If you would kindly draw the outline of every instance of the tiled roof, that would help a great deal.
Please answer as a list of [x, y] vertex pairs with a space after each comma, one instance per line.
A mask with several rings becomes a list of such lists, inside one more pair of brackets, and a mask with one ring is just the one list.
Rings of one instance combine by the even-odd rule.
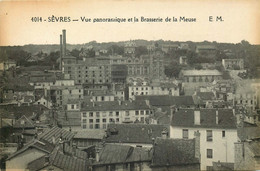
[[95, 162], [94, 165], [119, 164], [123, 163], [138, 162], [151, 161], [150, 152], [147, 148], [133, 147], [128, 145], [110, 144], [105, 144], [100, 151], [100, 158], [99, 162]]
[[74, 137], [72, 138], [75, 139], [96, 139], [100, 140], [104, 138], [105, 134], [105, 131], [104, 130], [92, 129], [85, 129], [87, 130], [77, 131]]
[[[49, 162], [47, 162], [46, 163], [45, 158], [48, 157], [47, 155], [33, 161], [28, 164], [28, 169], [31, 171], [37, 171], [42, 169], [48, 166], [53, 166], [65, 171], [85, 171], [89, 170], [88, 168], [89, 164], [87, 160], [85, 159], [78, 158], [78, 157], [73, 155], [73, 156], [69, 154], [63, 154], [61, 150], [62, 149], [56, 148], [49, 156]], [[84, 153], [86, 152], [81, 152]]]
[[23, 116], [16, 121], [13, 127], [16, 128], [33, 128], [36, 126], [34, 125], [32, 120], [27, 118], [24, 114]]
[[254, 157], [260, 157], [260, 141], [258, 140], [254, 140], [250, 142], [248, 142], [248, 146], [254, 154]]
[[13, 114], [16, 118], [19, 118], [23, 116], [24, 114], [27, 117], [29, 117], [33, 115], [33, 113], [37, 114], [41, 114], [46, 110], [48, 110], [49, 109], [42, 105], [33, 105], [27, 106], [29, 105], [24, 106], [20, 105], [22, 106], [14, 105], [1, 105], [0, 108], [0, 114], [11, 114], [9, 115]]
[[165, 130], [169, 132], [169, 126], [165, 125], [145, 124], [109, 124], [107, 129], [107, 133], [108, 135], [106, 139], [105, 138], [106, 142], [111, 143], [139, 143], [152, 144], [153, 142], [153, 138], [161, 137], [161, 133]]
[[84, 103], [81, 110], [84, 111], [102, 111], [113, 110], [111, 111], [118, 110], [127, 110], [144, 109], [149, 109], [149, 107], [146, 103], [145, 101], [121, 101], [121, 105], [120, 106], [119, 101], [106, 101], [104, 102], [88, 102]]
[[195, 158], [195, 140], [193, 139], [166, 139], [158, 138], [155, 143], [154, 150], [151, 167], [155, 167], [166, 166], [183, 165], [194, 164], [198, 164], [200, 163], [198, 158]]
[[73, 137], [74, 135], [75, 134], [69, 131], [67, 131], [58, 127], [55, 127], [48, 129], [43, 132], [43, 133], [39, 135], [39, 139], [42, 140], [48, 141], [49, 143], [53, 143], [52, 140], [53, 135], [55, 138], [55, 140], [56, 144], [61, 136], [62, 136], [62, 138], [68, 141], [70, 141]]
[[223, 74], [217, 70], [183, 70], [181, 71], [184, 76], [210, 76], [214, 75], [215, 76], [219, 76]]
[[35, 139], [29, 142], [22, 148], [9, 156], [7, 160], [9, 160], [14, 157], [22, 153], [30, 148], [34, 148], [44, 152], [47, 154], [51, 153], [54, 148], [54, 145], [47, 142], [43, 140], [40, 141]]
[[[219, 128], [232, 129], [236, 129], [236, 119], [234, 115], [233, 117], [233, 113], [232, 109], [179, 109], [179, 111], [175, 112], [173, 116], [171, 124], [172, 126], [183, 127], [193, 127], [212, 128]], [[195, 125], [194, 122], [194, 111], [200, 111], [200, 125]], [[216, 114], [218, 110], [218, 124], [216, 124]]]
[[213, 100], [215, 96], [213, 92], [197, 92], [196, 95], [197, 96], [202, 100]]
[[150, 95], [148, 96], [135, 96], [136, 101], [145, 100], [149, 100], [150, 104], [150, 105], [155, 106], [164, 106], [179, 105], [183, 106], [184, 105], [194, 105], [194, 102], [192, 96], [177, 96], [159, 95]]
[[239, 137], [241, 141], [243, 141], [247, 139], [258, 138], [260, 138], [260, 127], [259, 127], [255, 125], [256, 126], [244, 127], [238, 127], [238, 137]]

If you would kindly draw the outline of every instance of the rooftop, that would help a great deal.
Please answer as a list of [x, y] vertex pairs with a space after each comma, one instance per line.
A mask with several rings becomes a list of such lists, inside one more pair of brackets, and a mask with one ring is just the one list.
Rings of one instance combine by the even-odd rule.
[[200, 164], [199, 158], [195, 158], [195, 140], [193, 139], [167, 139], [157, 138], [155, 144], [154, 148], [154, 152], [152, 160], [152, 167], [168, 166], [181, 165], [196, 164]]
[[149, 100], [150, 104], [150, 105], [155, 106], [164, 106], [179, 105], [183, 106], [184, 105], [194, 105], [194, 102], [192, 96], [178, 96], [160, 95], [149, 95], [147, 96], [135, 96], [136, 101], [145, 100]]
[[219, 76], [223, 74], [217, 70], [183, 70], [181, 71], [184, 76], [205, 76], [209, 75], [207, 76], [213, 76], [211, 75], [215, 76]]
[[169, 126], [165, 125], [145, 124], [109, 124], [107, 130], [108, 137], [105, 139], [107, 143], [137, 143], [152, 144], [153, 142], [153, 138], [161, 137], [162, 135], [162, 131], [169, 131]]
[[105, 144], [100, 151], [100, 158], [99, 162], [95, 162], [94, 165], [103, 165], [110, 164], [108, 165], [114, 164], [127, 163], [134, 162], [138, 162], [151, 161], [150, 153], [149, 149], [146, 148], [134, 147], [126, 145], [112, 144]]
[[91, 129], [85, 129], [87, 130], [77, 131], [74, 137], [72, 138], [75, 139], [103, 139], [105, 135], [105, 130]]
[[[236, 129], [236, 119], [233, 113], [232, 109], [179, 109], [178, 111], [173, 114], [173, 116], [171, 124], [172, 126], [183, 127], [212, 128], [219, 128], [224, 129], [222, 128], [229, 129]], [[200, 124], [195, 126], [194, 121], [194, 112], [199, 110], [200, 114]], [[218, 111], [218, 125], [216, 122], [216, 114]]]
[[44, 140], [50, 143], [53, 143], [52, 137], [56, 138], [55, 139], [56, 144], [60, 138], [61, 137], [66, 140], [68, 141], [72, 140], [72, 139], [74, 135], [75, 134], [69, 131], [67, 131], [58, 127], [52, 127], [54, 128], [50, 128], [46, 130], [41, 134], [39, 136], [39, 140]]

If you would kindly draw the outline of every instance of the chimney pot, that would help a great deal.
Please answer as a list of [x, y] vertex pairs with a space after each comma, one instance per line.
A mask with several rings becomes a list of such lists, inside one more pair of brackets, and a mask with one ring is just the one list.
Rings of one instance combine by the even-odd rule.
[[200, 125], [200, 111], [194, 111], [194, 124], [196, 125]]
[[219, 123], [218, 110], [216, 110], [216, 123], [218, 126]]

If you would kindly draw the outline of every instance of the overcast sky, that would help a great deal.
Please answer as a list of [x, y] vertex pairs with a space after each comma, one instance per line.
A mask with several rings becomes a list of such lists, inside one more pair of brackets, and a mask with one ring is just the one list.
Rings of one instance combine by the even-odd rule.
[[[129, 1], [120, 0], [92, 1], [62, 1], [8, 2], [0, 2], [0, 46], [11, 45], [38, 44], [59, 44], [59, 35], [63, 29], [67, 29], [67, 42], [71, 44], [80, 44], [95, 40], [98, 42], [123, 41], [133, 39], [160, 40], [158, 39], [177, 41], [205, 41], [203, 40], [232, 43], [237, 43], [244, 39], [248, 41], [252, 44], [260, 44], [260, 31], [259, 27], [260, 19], [260, 1], [234, 0], [230, 1], [224, 0], [214, 0], [192, 1], [174, 0], [161, 2], [153, 0]], [[185, 22], [140, 23], [113, 23], [73, 22], [47, 22], [49, 17], [53, 15], [56, 17], [70, 17], [71, 19], [79, 19], [84, 16], [92, 19], [97, 17], [105, 18], [109, 17], [113, 18], [116, 17], [120, 18], [145, 17], [157, 18], [176, 17], [178, 20], [180, 16], [184, 16], [188, 18], [196, 18], [196, 22], [184, 23]], [[217, 16], [222, 16], [224, 22], [209, 22], [209, 16], [213, 16], [213, 20]], [[46, 22], [32, 22], [31, 17], [40, 17], [47, 20]]]

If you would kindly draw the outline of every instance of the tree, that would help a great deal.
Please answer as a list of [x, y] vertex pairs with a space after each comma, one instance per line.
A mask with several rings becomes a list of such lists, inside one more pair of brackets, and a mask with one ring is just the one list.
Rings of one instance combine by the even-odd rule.
[[135, 51], [135, 55], [136, 57], [140, 57], [142, 55], [148, 54], [148, 50], [146, 46], [140, 46], [136, 47]]
[[165, 67], [165, 75], [170, 78], [174, 78], [172, 77], [176, 78], [178, 77], [180, 72], [182, 68], [176, 61], [173, 61], [171, 64]]

